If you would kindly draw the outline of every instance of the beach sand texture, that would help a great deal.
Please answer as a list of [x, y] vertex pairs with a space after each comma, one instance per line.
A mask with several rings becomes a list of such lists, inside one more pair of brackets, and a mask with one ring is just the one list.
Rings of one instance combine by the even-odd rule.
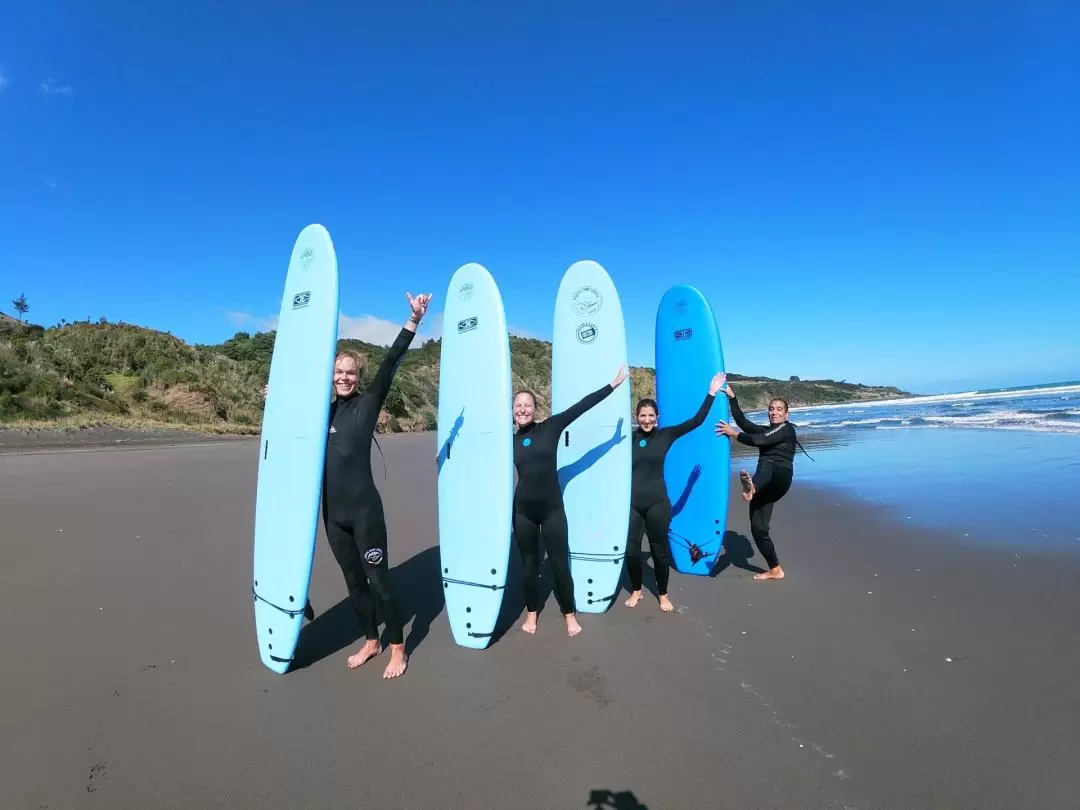
[[311, 595], [316, 617], [301, 637], [302, 667], [283, 677], [263, 669], [256, 652], [250, 584], [257, 445], [251, 440], [0, 455], [0, 604], [8, 650], [2, 669], [2, 806], [14, 808], [609, 808], [1076, 808], [1080, 798], [1080, 567], [1076, 559], [988, 548], [892, 519], [882, 510], [800, 482], [777, 509], [772, 527], [788, 578], [779, 584], [752, 581], [762, 562], [749, 542], [745, 505], [733, 502], [726, 545], [730, 564], [714, 578], [671, 576], [675, 614], [661, 614], [651, 595], [631, 611], [619, 600], [605, 616], [581, 616], [584, 634], [568, 640], [545, 577], [545, 606], [535, 638], [520, 633], [520, 566], [514, 552], [503, 636], [486, 652], [455, 647], [441, 609], [433, 434], [382, 438], [388, 477], [377, 454], [372, 465], [387, 511], [394, 582], [406, 615], [410, 670], [395, 683], [381, 680], [387, 652], [357, 672], [345, 669], [345, 657], [360, 644], [343, 582], [320, 531]]

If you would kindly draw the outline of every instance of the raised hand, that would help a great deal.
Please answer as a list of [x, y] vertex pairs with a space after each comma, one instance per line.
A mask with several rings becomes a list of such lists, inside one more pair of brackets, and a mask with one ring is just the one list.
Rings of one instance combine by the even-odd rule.
[[625, 381], [628, 375], [628, 372], [626, 366], [622, 366], [616, 376], [610, 384], [613, 389], [615, 389]]
[[708, 391], [710, 395], [714, 396], [725, 387], [726, 375], [722, 372], [718, 372], [712, 379]]
[[409, 292], [405, 292], [412, 312], [412, 319], [416, 322], [423, 318], [431, 301], [432, 294], [420, 294], [414, 298]]
[[726, 373], [719, 373], [713, 378], [714, 382], [719, 378], [719, 384], [716, 390], [717, 390], [723, 393], [729, 398], [734, 398], [735, 396], [734, 392], [731, 387], [727, 382]]

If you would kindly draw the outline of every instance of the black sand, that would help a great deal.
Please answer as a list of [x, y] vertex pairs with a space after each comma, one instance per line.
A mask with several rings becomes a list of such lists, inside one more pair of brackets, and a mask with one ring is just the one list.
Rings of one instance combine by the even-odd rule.
[[922, 531], [831, 493], [798, 485], [777, 509], [773, 529], [788, 576], [782, 583], [755, 583], [744, 506], [733, 507], [727, 544], [734, 563], [712, 580], [672, 575], [676, 615], [661, 614], [650, 596], [632, 611], [619, 602], [604, 616], [581, 615], [584, 635], [569, 641], [550, 597], [534, 638], [517, 631], [520, 596], [514, 588], [511, 630], [486, 652], [455, 647], [442, 611], [436, 539], [434, 439], [429, 435], [385, 438], [388, 480], [373, 461], [388, 513], [395, 580], [410, 620], [410, 671], [396, 683], [381, 680], [386, 653], [358, 671], [347, 671], [344, 658], [360, 643], [343, 584], [320, 534], [311, 596], [317, 616], [300, 641], [305, 667], [281, 677], [262, 668], [255, 647], [249, 579], [257, 444], [248, 442], [0, 457], [0, 605], [8, 651], [0, 676], [3, 693], [0, 806], [16, 808], [618, 808], [1072, 808], [1080, 805], [1080, 562], [978, 548], [959, 537]]

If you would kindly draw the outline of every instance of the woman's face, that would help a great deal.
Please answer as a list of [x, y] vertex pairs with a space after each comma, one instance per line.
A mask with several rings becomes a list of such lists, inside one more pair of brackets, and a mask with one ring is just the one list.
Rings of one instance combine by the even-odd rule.
[[536, 408], [535, 401], [531, 395], [525, 392], [516, 395], [513, 401], [513, 414], [514, 422], [520, 427], [532, 423]]
[[778, 400], [774, 400], [769, 404], [768, 413], [770, 424], [776, 425], [781, 424], [787, 420], [788, 416], [788, 410], [783, 401]]
[[335, 392], [338, 398], [346, 398], [352, 395], [357, 389], [359, 378], [359, 368], [353, 357], [343, 356], [336, 359], [333, 376], [333, 381]]
[[637, 422], [640, 429], [649, 434], [655, 428], [657, 421], [657, 412], [652, 406], [648, 405], [641, 407], [637, 412]]

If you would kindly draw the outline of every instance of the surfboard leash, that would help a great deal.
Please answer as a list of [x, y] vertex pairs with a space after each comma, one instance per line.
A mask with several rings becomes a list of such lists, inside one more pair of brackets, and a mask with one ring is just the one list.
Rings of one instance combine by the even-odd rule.
[[[691, 562], [695, 564], [708, 555], [698, 545], [687, 538], [669, 529], [669, 541], [675, 541], [689, 552], [691, 558]], [[713, 556], [714, 563], [721, 552], [717, 551]], [[719, 540], [722, 549], [723, 538]], [[707, 546], [711, 544], [703, 544]]]
[[306, 609], [306, 605], [297, 610], [291, 610], [280, 606], [260, 596], [253, 587], [252, 589], [253, 601], [261, 601], [292, 618], [303, 614]]
[[377, 439], [377, 437], [373, 432], [372, 437], [374, 442], [380, 454], [384, 468], [384, 480], [388, 479], [387, 478], [387, 466], [385, 461], [385, 457]]
[[609, 554], [594, 554], [579, 552], [569, 552], [570, 559], [594, 562], [606, 562], [610, 561], [616, 563], [620, 563], [625, 557], [625, 553]]
[[494, 591], [506, 589], [506, 585], [497, 585], [471, 582], [469, 581], [455, 579], [443, 576], [442, 581], [447, 584], [453, 584], [471, 586]]

